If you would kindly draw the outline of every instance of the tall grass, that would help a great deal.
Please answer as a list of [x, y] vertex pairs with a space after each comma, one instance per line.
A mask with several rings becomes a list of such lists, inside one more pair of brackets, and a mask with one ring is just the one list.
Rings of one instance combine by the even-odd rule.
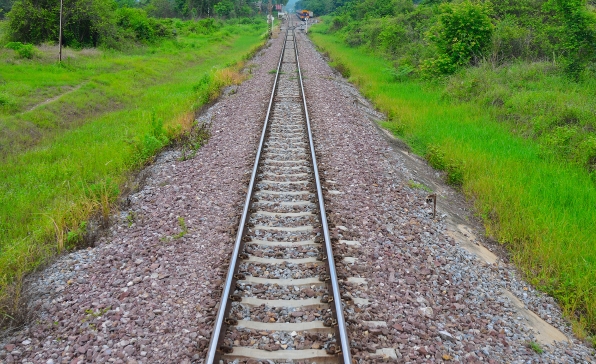
[[[12, 142], [13, 147], [0, 150], [0, 323], [12, 320], [19, 305], [21, 278], [27, 273], [61, 250], [72, 248], [82, 243], [87, 229], [86, 219], [96, 213], [105, 224], [114, 208], [120, 188], [131, 172], [141, 167], [169, 142], [190, 131], [197, 110], [218, 96], [221, 88], [242, 81], [243, 77], [239, 72], [243, 61], [262, 44], [265, 24], [261, 27], [234, 25], [209, 36], [191, 35], [128, 52], [68, 51], [71, 57], [62, 67], [42, 57], [31, 60], [16, 59], [6, 50], [0, 50], [0, 58], [10, 62], [0, 62], [0, 73], [4, 79], [0, 91], [12, 95], [13, 106], [0, 110], [0, 141], [7, 141], [12, 134], [25, 136]], [[65, 86], [71, 92], [54, 101], [29, 111], [31, 104], [64, 91]], [[73, 90], [71, 86], [83, 84], [80, 88]]]
[[391, 63], [362, 49], [348, 47], [335, 37], [313, 27], [311, 34], [313, 41], [341, 68], [369, 99], [390, 118], [382, 125], [402, 138], [420, 155], [425, 155], [432, 165], [446, 170], [449, 179], [461, 189], [474, 205], [476, 212], [484, 221], [489, 235], [509, 247], [514, 261], [523, 271], [530, 282], [558, 299], [566, 313], [573, 320], [576, 333], [581, 336], [596, 332], [596, 207], [596, 188], [587, 171], [578, 165], [565, 163], [545, 157], [538, 142], [512, 134], [507, 124], [498, 122], [483, 104], [471, 102], [453, 102], [445, 98], [440, 84], [407, 80], [399, 82], [385, 70], [393, 68]]

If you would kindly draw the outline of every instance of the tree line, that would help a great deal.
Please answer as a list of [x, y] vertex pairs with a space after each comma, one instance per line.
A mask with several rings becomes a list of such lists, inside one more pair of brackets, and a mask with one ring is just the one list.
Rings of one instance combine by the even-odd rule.
[[[124, 48], [132, 42], [150, 42], [161, 38], [174, 37], [180, 30], [208, 35], [222, 25], [215, 19], [240, 18], [249, 18], [267, 11], [267, 6], [260, 1], [244, 0], [63, 0], [63, 45], [74, 47], [96, 47], [101, 45], [110, 48]], [[57, 43], [59, 34], [60, 0], [0, 0], [0, 16], [7, 17], [7, 38], [11, 41], [33, 44], [48, 42]], [[176, 19], [198, 21], [183, 24]], [[285, 0], [273, 0], [274, 3]]]
[[417, 3], [410, 0], [301, 0], [297, 7], [310, 9], [318, 14], [331, 13], [335, 15], [331, 29], [341, 35], [347, 43], [353, 46], [365, 45], [396, 60], [397, 65], [405, 71], [409, 69], [432, 75], [454, 73], [459, 67], [476, 64], [485, 60], [497, 65], [519, 61], [550, 61], [562, 64], [565, 71], [573, 77], [578, 77], [582, 72], [596, 68], [596, 0], [495, 0], [461, 1], [427, 0]]

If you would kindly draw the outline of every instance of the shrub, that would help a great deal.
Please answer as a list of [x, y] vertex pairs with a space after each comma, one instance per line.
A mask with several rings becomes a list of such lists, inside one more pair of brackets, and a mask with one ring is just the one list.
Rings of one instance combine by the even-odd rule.
[[345, 14], [338, 16], [334, 17], [331, 23], [330, 30], [331, 32], [336, 31], [341, 29], [348, 25], [350, 18], [347, 14]]
[[143, 41], [149, 41], [153, 40], [155, 36], [156, 24], [155, 20], [148, 18], [145, 10], [136, 8], [119, 8], [116, 13], [117, 18], [116, 23], [121, 29], [129, 31], [133, 33], [136, 40]]
[[559, 34], [562, 40], [560, 48], [563, 52], [566, 72], [574, 78], [578, 78], [580, 74], [585, 68], [588, 62], [596, 60], [596, 15], [592, 12], [588, 11], [583, 0], [550, 0], [546, 8], [556, 10], [556, 18], [561, 23]]
[[159, 18], [171, 18], [176, 16], [177, 12], [175, 7], [172, 1], [168, 0], [151, 0], [149, 5], [145, 8], [148, 14], [154, 17]]
[[510, 17], [508, 17], [497, 23], [493, 34], [491, 47], [492, 51], [490, 57], [493, 64], [498, 65], [517, 59], [532, 59], [536, 56], [535, 52], [532, 48], [532, 33], [530, 29], [518, 25], [516, 20]]
[[30, 44], [24, 44], [20, 42], [9, 42], [5, 47], [13, 50], [22, 58], [32, 59], [36, 54], [36, 50], [34, 46]]
[[457, 4], [441, 4], [441, 13], [438, 24], [434, 26], [428, 34], [428, 39], [435, 44], [439, 52], [439, 57], [427, 63], [427, 70], [439, 73], [451, 73], [459, 67], [475, 63], [482, 57], [490, 43], [493, 27], [489, 16], [490, 10], [487, 4], [474, 4], [468, 1]]
[[151, 116], [151, 127], [150, 131], [134, 142], [133, 145], [134, 153], [132, 161], [133, 165], [138, 166], [142, 166], [151, 161], [158, 151], [167, 146], [170, 140], [164, 127], [163, 120], [157, 118], [154, 111]]
[[433, 168], [447, 172], [446, 173], [445, 178], [447, 183], [455, 187], [462, 187], [464, 180], [463, 167], [461, 162], [448, 158], [443, 150], [436, 146], [429, 145], [425, 157]]
[[207, 18], [198, 21], [192, 22], [188, 27], [188, 31], [192, 33], [208, 35], [213, 33], [217, 30], [222, 27], [221, 21], [216, 21], [211, 18]]
[[409, 41], [407, 37], [406, 30], [402, 25], [395, 21], [389, 21], [384, 24], [383, 28], [379, 34], [379, 44], [384, 51], [391, 54], [395, 54], [399, 49], [403, 47], [404, 43]]

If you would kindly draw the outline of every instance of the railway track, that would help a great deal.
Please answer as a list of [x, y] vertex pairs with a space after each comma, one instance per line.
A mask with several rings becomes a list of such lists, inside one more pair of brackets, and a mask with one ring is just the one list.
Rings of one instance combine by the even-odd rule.
[[207, 363], [248, 362], [351, 363], [350, 352], [323, 199], [299, 61], [295, 30], [290, 20], [281, 36], [285, 36], [265, 121], [252, 173], [236, 239], [206, 360]]

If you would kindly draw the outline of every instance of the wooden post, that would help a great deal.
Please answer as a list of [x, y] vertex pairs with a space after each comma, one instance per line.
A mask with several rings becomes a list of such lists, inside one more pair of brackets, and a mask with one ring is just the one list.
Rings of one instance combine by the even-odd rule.
[[61, 64], [62, 58], [62, 25], [63, 5], [63, 0], [60, 0], [60, 14], [59, 19], [60, 17], [59, 24], [59, 61]]

